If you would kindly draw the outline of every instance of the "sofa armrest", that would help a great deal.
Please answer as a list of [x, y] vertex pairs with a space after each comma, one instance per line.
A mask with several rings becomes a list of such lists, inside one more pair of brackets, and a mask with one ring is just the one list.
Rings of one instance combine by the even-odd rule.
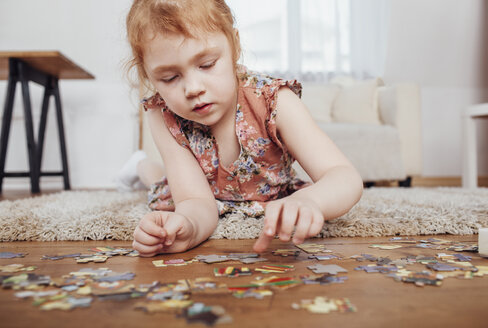
[[413, 83], [405, 83], [396, 85], [383, 87], [378, 88], [378, 103], [381, 120], [386, 124], [391, 125], [397, 128], [402, 145], [402, 154], [405, 171], [408, 176], [419, 175], [422, 173], [422, 153], [421, 130], [421, 112], [420, 91], [418, 85]]

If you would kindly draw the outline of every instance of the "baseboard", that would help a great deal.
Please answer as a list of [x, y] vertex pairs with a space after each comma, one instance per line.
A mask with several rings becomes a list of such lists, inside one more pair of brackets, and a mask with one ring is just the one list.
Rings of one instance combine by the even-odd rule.
[[[443, 186], [448, 187], [462, 187], [462, 177], [426, 177], [420, 176], [412, 178], [412, 186], [425, 187], [439, 187]], [[478, 177], [478, 187], [488, 187], [488, 177]]]
[[[412, 179], [411, 186], [414, 187], [462, 187], [462, 177], [435, 177], [413, 176]], [[373, 186], [380, 187], [398, 187], [398, 181], [375, 181]], [[488, 177], [478, 177], [478, 187], [488, 187]]]
[[[30, 178], [4, 178], [3, 183], [2, 190], [30, 190], [31, 186], [30, 182]], [[48, 176], [40, 178], [40, 190], [48, 190], [57, 189], [61, 190], [64, 188], [63, 177], [53, 177]]]

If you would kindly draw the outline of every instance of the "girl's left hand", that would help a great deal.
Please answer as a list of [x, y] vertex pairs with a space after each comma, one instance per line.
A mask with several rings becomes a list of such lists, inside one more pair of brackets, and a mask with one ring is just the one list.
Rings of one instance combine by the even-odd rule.
[[303, 243], [305, 239], [316, 235], [321, 231], [324, 221], [324, 217], [318, 205], [313, 201], [309, 199], [295, 196], [292, 195], [278, 200], [267, 203], [265, 212], [264, 227], [260, 235], [253, 248], [258, 253], [263, 252], [278, 233], [280, 241], [289, 241], [292, 235], [293, 229], [297, 226], [293, 238], [293, 243], [298, 244]]

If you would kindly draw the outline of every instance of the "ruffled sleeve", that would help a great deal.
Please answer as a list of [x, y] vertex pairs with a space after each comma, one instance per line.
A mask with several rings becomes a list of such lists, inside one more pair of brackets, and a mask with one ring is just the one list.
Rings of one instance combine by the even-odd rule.
[[278, 90], [282, 87], [287, 87], [291, 89], [298, 97], [301, 97], [302, 89], [302, 85], [296, 80], [290, 80], [274, 79], [268, 84], [262, 87], [262, 93], [265, 99], [266, 105], [268, 111], [267, 113], [266, 128], [268, 133], [271, 138], [280, 148], [285, 149], [286, 147], [282, 144], [281, 140], [278, 135], [276, 124], [277, 102]]
[[170, 132], [179, 144], [184, 147], [189, 148], [189, 142], [183, 130], [182, 118], [179, 117], [170, 110], [168, 108], [163, 98], [157, 93], [151, 97], [143, 99], [141, 103], [145, 111], [149, 110], [147, 109], [161, 110], [166, 125]]

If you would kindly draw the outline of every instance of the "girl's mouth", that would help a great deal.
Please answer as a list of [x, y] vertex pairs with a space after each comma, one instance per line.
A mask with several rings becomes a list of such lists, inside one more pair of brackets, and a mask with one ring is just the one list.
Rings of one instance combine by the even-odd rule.
[[207, 112], [209, 111], [212, 105], [213, 104], [198, 104], [198, 105], [194, 107], [193, 111], [198, 113], [202, 113]]

